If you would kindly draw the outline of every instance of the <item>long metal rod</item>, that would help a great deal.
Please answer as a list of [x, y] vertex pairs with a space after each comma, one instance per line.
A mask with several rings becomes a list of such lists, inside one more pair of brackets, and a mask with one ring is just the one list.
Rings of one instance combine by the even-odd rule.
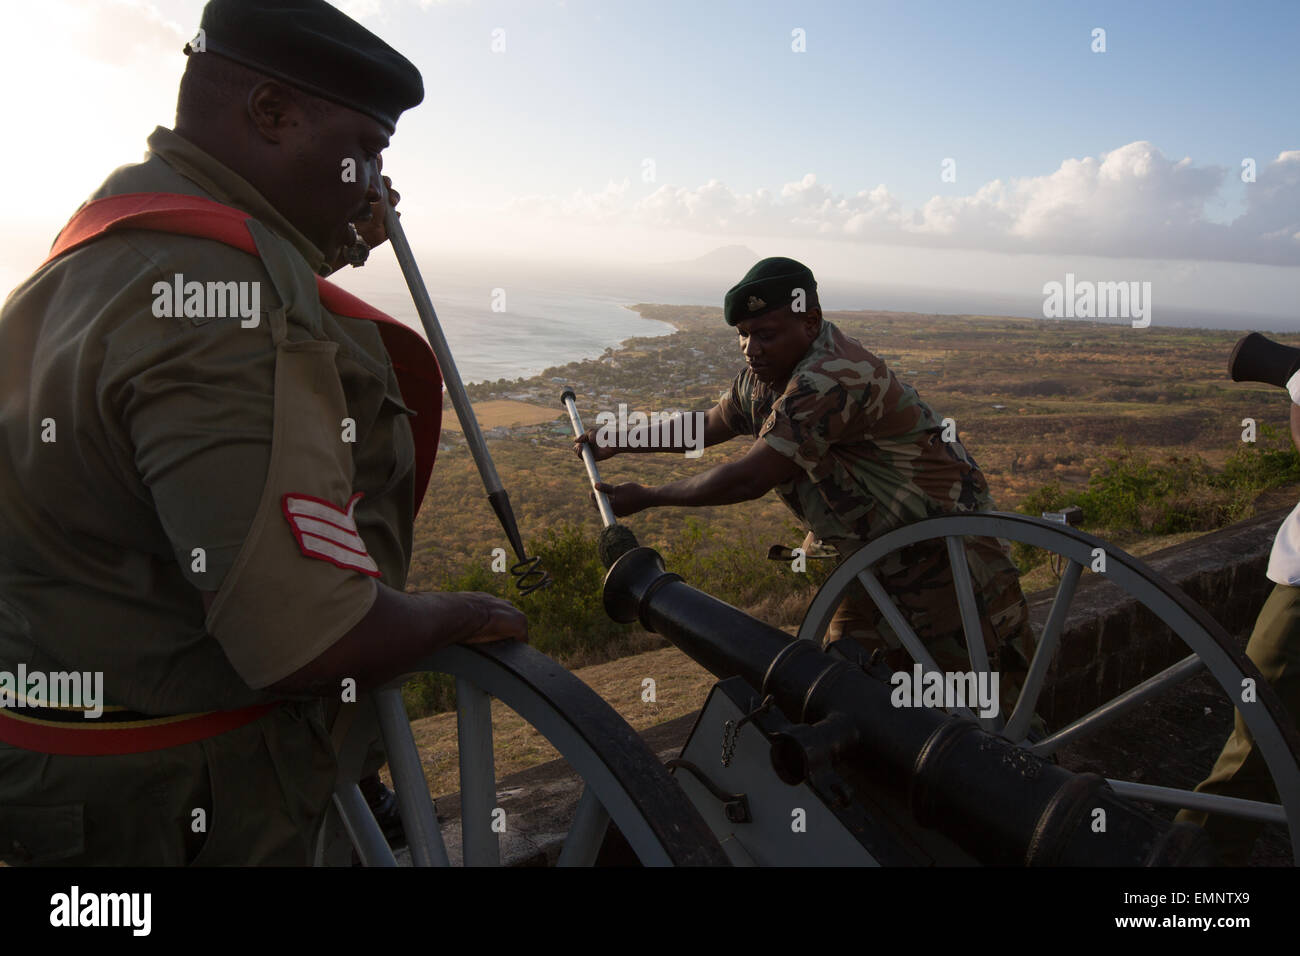
[[374, 705], [381, 729], [397, 796], [400, 816], [415, 867], [448, 866], [449, 862], [420, 758], [402, 700], [400, 690], [390, 687], [374, 692]]
[[[582, 458], [593, 487], [597, 504], [603, 523], [607, 528], [618, 522], [607, 495], [595, 489], [596, 484], [601, 482], [593, 451], [588, 443], [583, 443], [582, 448]], [[566, 390], [560, 397], [568, 413], [576, 437], [581, 437], [585, 432], [581, 418], [577, 409], [573, 391]]]
[[426, 334], [436, 356], [447, 391], [489, 498], [520, 561], [527, 559], [515, 519], [471, 404], [411, 248], [394, 208], [388, 201], [388, 194], [381, 177], [376, 174], [385, 219], [385, 228]]

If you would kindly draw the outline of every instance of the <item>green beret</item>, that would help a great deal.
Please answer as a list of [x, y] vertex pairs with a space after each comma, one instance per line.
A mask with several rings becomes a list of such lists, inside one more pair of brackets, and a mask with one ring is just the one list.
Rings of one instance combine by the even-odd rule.
[[791, 306], [795, 289], [802, 289], [805, 296], [805, 305], [810, 309], [817, 306], [816, 283], [811, 270], [795, 260], [783, 257], [771, 257], [760, 261], [734, 286], [726, 293], [724, 304], [724, 318], [728, 325], [734, 327], [741, 321], [757, 317]]
[[307, 92], [372, 117], [393, 133], [400, 113], [422, 102], [424, 94], [420, 73], [411, 62], [366, 29], [324, 0], [209, 0], [201, 14], [202, 46], [192, 40], [184, 49], [186, 55], [212, 52]]

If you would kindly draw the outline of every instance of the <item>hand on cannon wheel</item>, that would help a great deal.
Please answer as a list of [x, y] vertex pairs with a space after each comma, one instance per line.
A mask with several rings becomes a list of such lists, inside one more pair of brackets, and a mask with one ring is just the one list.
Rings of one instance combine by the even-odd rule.
[[[625, 483], [614, 486], [600, 481], [594, 488], [607, 496], [616, 517], [624, 517], [638, 512], [652, 505], [650, 498], [650, 489], [636, 483]], [[589, 496], [595, 507], [595, 490]]]
[[575, 439], [572, 447], [575, 454], [580, 458], [582, 457], [582, 447], [585, 443], [591, 447], [596, 462], [604, 461], [618, 454], [619, 449], [616, 445], [602, 446], [596, 440], [596, 435], [599, 430], [599, 427], [591, 427], [583, 434]]
[[467, 644], [487, 643], [505, 639], [517, 640], [526, 643], [528, 639], [528, 624], [525, 614], [508, 601], [482, 592], [461, 592], [455, 596], [461, 598], [479, 618], [481, 622], [473, 633], [458, 642]]

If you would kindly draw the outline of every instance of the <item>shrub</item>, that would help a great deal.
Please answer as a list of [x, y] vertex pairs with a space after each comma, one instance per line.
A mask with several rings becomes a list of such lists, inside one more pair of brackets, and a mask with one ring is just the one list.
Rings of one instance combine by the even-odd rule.
[[[1024, 499], [1016, 510], [1034, 516], [1075, 504], [1083, 509], [1083, 529], [1102, 536], [1157, 535], [1211, 531], [1249, 516], [1254, 499], [1266, 488], [1300, 481], [1300, 456], [1285, 433], [1270, 425], [1261, 425], [1257, 443], [1240, 445], [1217, 473], [1199, 456], [1171, 456], [1156, 462], [1120, 443], [1114, 456], [1106, 458], [1083, 488], [1065, 488], [1059, 480], [1040, 487]], [[1016, 542], [1013, 555], [1024, 572], [1046, 559], [1041, 551]]]

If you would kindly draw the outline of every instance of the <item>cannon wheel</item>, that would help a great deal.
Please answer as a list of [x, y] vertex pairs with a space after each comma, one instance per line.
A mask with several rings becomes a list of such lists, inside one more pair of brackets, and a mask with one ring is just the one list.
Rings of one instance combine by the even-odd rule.
[[[1121, 780], [1109, 780], [1116, 793], [1155, 804], [1196, 809], [1287, 824], [1294, 858], [1300, 860], [1300, 739], [1276, 695], [1222, 627], [1184, 593], [1144, 563], [1096, 537], [1050, 521], [1007, 513], [964, 513], [926, 519], [885, 534], [846, 559], [828, 578], [808, 608], [798, 637], [820, 642], [836, 609], [856, 580], [864, 586], [911, 656], [928, 672], [939, 669], [870, 570], [885, 556], [916, 542], [945, 539], [973, 672], [989, 670], [964, 549], [961, 545], [962, 536], [987, 536], [1022, 542], [1062, 557], [1067, 562], [1019, 698], [1010, 717], [981, 719], [982, 726], [1045, 758], [1069, 743], [1084, 739], [1159, 694], [1205, 669], [1235, 703], [1246, 676], [1255, 679], [1257, 700], [1237, 704], [1270, 771], [1281, 804], [1271, 804]], [[1104, 575], [1168, 626], [1192, 651], [1186, 657], [1042, 739], [1028, 740], [1029, 727], [1051, 662], [1056, 653], [1081, 574], [1094, 563], [1097, 548], [1105, 553]]]
[[[456, 678], [463, 857], [466, 865], [499, 865], [495, 780], [490, 700], [495, 696], [536, 728], [563, 756], [586, 784], [558, 860], [560, 866], [591, 865], [599, 852], [611, 819], [644, 865], [727, 865], [727, 858], [692, 803], [633, 729], [599, 696], [564, 667], [524, 643], [502, 642], [447, 647], [424, 661], [416, 670], [450, 674]], [[395, 865], [395, 860], [356, 784], [368, 745], [382, 733], [414, 865], [448, 865], [448, 858], [398, 684], [364, 698], [338, 741], [341, 782], [317, 844], [316, 864], [348, 864], [354, 848], [364, 865]]]

